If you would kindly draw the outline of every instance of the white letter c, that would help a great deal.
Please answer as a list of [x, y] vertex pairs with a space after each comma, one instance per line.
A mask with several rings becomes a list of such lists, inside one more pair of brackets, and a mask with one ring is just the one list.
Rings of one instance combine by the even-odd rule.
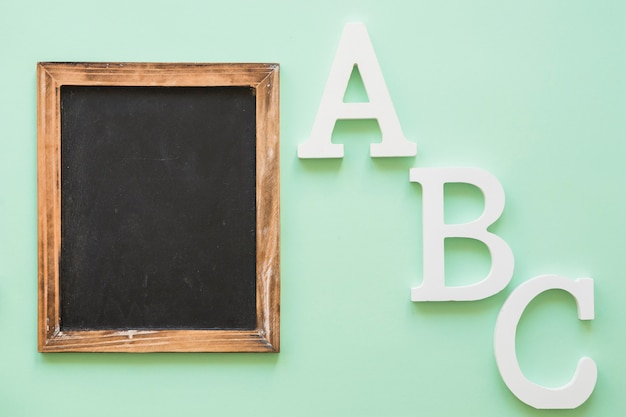
[[497, 365], [502, 378], [507, 386], [515, 396], [523, 402], [538, 409], [570, 409], [578, 407], [587, 400], [593, 391], [597, 380], [597, 366], [591, 358], [585, 357], [580, 359], [574, 376], [570, 382], [560, 388], [549, 388], [538, 385], [530, 381], [523, 375], [517, 360], [515, 346], [517, 325], [526, 306], [537, 296], [543, 292], [552, 289], [562, 289], [569, 293], [576, 299], [579, 319], [584, 320], [592, 320], [594, 316], [594, 303], [593, 280], [589, 278], [582, 278], [574, 281], [560, 276], [552, 275], [544, 275], [526, 281], [513, 291], [504, 304], [497, 319], [494, 335], [494, 348]]

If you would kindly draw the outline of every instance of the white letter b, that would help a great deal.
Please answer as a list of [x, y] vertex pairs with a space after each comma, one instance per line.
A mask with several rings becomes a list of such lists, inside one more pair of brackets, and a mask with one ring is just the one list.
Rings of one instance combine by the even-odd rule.
[[[411, 295], [412, 301], [472, 301], [486, 298], [497, 293], [506, 287], [512, 277], [514, 266], [514, 258], [511, 250], [503, 239], [487, 230], [500, 216], [504, 208], [505, 200], [503, 188], [496, 178], [484, 170], [473, 168], [412, 168], [410, 172], [410, 181], [421, 183], [423, 192], [423, 282], [420, 287], [412, 288]], [[491, 268], [486, 278], [472, 285], [449, 287], [445, 285], [444, 256], [444, 240], [451, 237], [476, 239], [484, 243], [491, 253]], [[445, 183], [466, 183], [478, 187], [484, 195], [484, 212], [476, 221], [463, 224], [444, 224], [444, 187]]]

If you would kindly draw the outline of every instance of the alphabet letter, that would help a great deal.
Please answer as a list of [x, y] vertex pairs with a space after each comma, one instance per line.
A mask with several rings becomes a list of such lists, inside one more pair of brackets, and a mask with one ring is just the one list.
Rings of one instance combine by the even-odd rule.
[[595, 362], [588, 357], [584, 357], [579, 360], [576, 372], [572, 380], [564, 386], [556, 389], [540, 386], [529, 381], [523, 374], [519, 366], [516, 355], [515, 344], [517, 325], [526, 306], [539, 294], [550, 289], [561, 289], [566, 291], [576, 298], [579, 320], [592, 320], [594, 316], [593, 280], [589, 278], [584, 278], [573, 281], [560, 276], [550, 275], [544, 275], [527, 281], [514, 290], [505, 302], [497, 319], [494, 335], [494, 348], [497, 365], [504, 382], [514, 395], [523, 402], [538, 409], [567, 409], [576, 408], [587, 400], [591, 394], [595, 386], [597, 378], [597, 368]]
[[[298, 147], [298, 158], [343, 158], [343, 145], [330, 143], [335, 123], [339, 119], [377, 119], [382, 135], [382, 142], [370, 144], [370, 153], [372, 157], [413, 156], [418, 152], [416, 144], [407, 140], [402, 131], [365, 26], [361, 23], [353, 23], [345, 26], [322, 98], [309, 140]], [[357, 65], [370, 101], [363, 103], [344, 103], [343, 99], [353, 67]]]
[[[514, 266], [514, 258], [511, 250], [504, 240], [486, 229], [500, 217], [504, 207], [505, 201], [503, 188], [495, 177], [484, 170], [472, 168], [412, 168], [410, 172], [410, 181], [421, 183], [423, 191], [423, 254], [424, 274], [422, 286], [411, 289], [411, 301], [471, 301], [486, 298], [497, 293], [506, 287], [512, 277]], [[446, 287], [444, 280], [444, 240], [448, 237], [459, 237], [472, 238], [483, 242], [489, 249], [491, 256], [491, 269], [486, 278], [475, 284], [464, 286]], [[484, 195], [485, 209], [482, 215], [475, 221], [464, 224], [444, 224], [444, 187], [445, 183], [465, 183], [474, 185], [480, 189]]]

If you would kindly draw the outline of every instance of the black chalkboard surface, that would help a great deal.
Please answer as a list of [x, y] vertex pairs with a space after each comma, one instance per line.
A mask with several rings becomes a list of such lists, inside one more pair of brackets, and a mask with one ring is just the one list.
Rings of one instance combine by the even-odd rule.
[[278, 351], [279, 280], [278, 115], [278, 66], [270, 64], [91, 64], [39, 63], [39, 177], [40, 291], [39, 350], [43, 352], [82, 351]]
[[256, 325], [255, 290], [255, 225], [255, 91], [247, 87], [136, 87], [66, 86], [61, 88], [61, 242], [60, 273], [61, 329], [199, 329], [222, 328], [253, 329]]

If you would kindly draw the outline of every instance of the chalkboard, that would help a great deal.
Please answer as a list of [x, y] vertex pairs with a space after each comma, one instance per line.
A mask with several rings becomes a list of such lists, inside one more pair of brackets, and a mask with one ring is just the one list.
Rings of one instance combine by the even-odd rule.
[[155, 351], [279, 351], [279, 247], [278, 66], [274, 64], [112, 64], [40, 63], [38, 67], [39, 131], [39, 350], [43, 352], [86, 351], [150, 352]]

